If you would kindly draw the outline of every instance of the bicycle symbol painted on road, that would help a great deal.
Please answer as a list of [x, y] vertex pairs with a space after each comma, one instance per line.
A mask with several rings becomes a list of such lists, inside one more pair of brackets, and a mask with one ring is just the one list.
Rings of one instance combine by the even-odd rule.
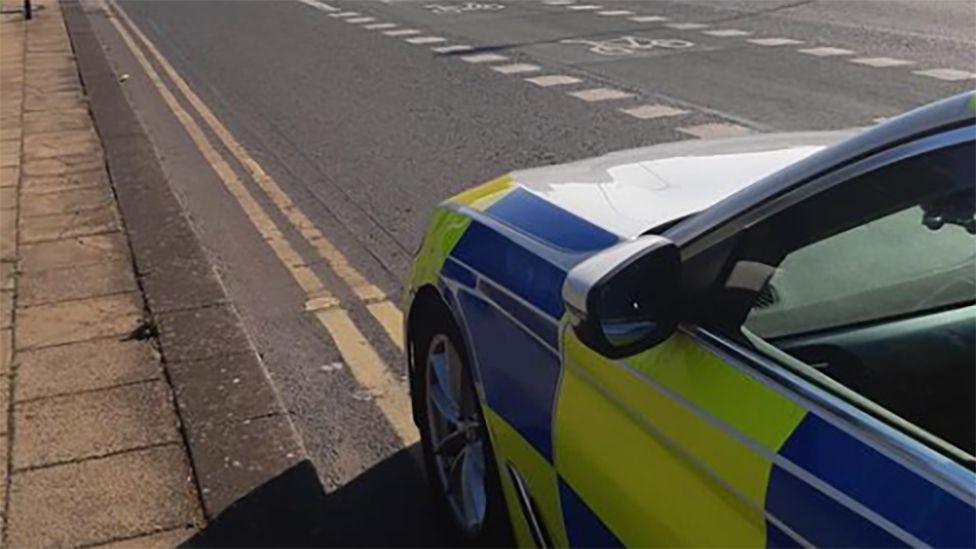
[[610, 56], [619, 56], [632, 55], [639, 52], [657, 48], [668, 49], [681, 49], [693, 47], [694, 43], [686, 40], [676, 39], [654, 39], [636, 36], [623, 36], [608, 40], [601, 40], [570, 39], [559, 41], [564, 44], [579, 44], [587, 46], [590, 52], [601, 55]]
[[452, 5], [432, 4], [424, 5], [436, 15], [455, 14], [459, 14], [467, 12], [486, 11], [496, 11], [504, 9], [505, 5], [496, 3], [466, 2], [465, 3]]

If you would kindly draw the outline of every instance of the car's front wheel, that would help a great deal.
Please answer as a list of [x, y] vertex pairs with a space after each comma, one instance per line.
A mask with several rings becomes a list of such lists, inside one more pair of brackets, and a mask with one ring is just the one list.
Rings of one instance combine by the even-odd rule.
[[481, 545], [498, 546], [512, 544], [495, 460], [460, 332], [452, 318], [445, 312], [425, 318], [415, 341], [417, 353], [416, 360], [418, 419], [427, 473], [440, 506], [462, 539]]

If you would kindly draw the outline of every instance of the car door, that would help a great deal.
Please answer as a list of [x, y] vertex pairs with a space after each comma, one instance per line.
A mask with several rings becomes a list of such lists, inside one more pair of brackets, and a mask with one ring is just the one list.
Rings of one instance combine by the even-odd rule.
[[973, 129], [969, 125], [898, 146], [808, 184], [736, 222], [743, 229], [685, 264], [688, 270], [718, 261], [723, 265], [708, 290], [693, 297], [701, 314], [662, 344], [623, 359], [610, 360], [584, 345], [567, 325], [562, 330], [563, 371], [554, 414], [554, 458], [567, 537], [571, 545], [710, 546], [897, 546], [902, 545], [973, 546], [976, 542], [976, 477], [973, 473], [973, 342], [976, 337], [973, 274]]

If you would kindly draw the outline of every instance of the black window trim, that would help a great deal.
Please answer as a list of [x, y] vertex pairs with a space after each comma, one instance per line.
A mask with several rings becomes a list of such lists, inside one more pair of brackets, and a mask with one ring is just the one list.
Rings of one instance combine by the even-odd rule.
[[[850, 164], [840, 166], [784, 194], [771, 197], [767, 200], [754, 204], [719, 225], [675, 243], [681, 247], [682, 259], [686, 260], [707, 252], [775, 214], [813, 196], [857, 177], [903, 160], [937, 150], [969, 142], [976, 144], [976, 125], [966, 124], [962, 126], [956, 126], [906, 142], [901, 143]], [[664, 236], [671, 237], [668, 230]]]

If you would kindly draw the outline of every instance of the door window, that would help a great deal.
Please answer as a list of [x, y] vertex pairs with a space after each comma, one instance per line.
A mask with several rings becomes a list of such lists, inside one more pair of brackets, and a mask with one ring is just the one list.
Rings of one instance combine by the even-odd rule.
[[[976, 201], [974, 144], [970, 141], [903, 160], [835, 186], [761, 222], [743, 234], [724, 291], [736, 293], [746, 312], [741, 331], [761, 350], [786, 353], [817, 374], [843, 386], [972, 456], [976, 429], [976, 351], [976, 243], [974, 217]], [[751, 271], [752, 286], [732, 283], [743, 278], [742, 271]]]

